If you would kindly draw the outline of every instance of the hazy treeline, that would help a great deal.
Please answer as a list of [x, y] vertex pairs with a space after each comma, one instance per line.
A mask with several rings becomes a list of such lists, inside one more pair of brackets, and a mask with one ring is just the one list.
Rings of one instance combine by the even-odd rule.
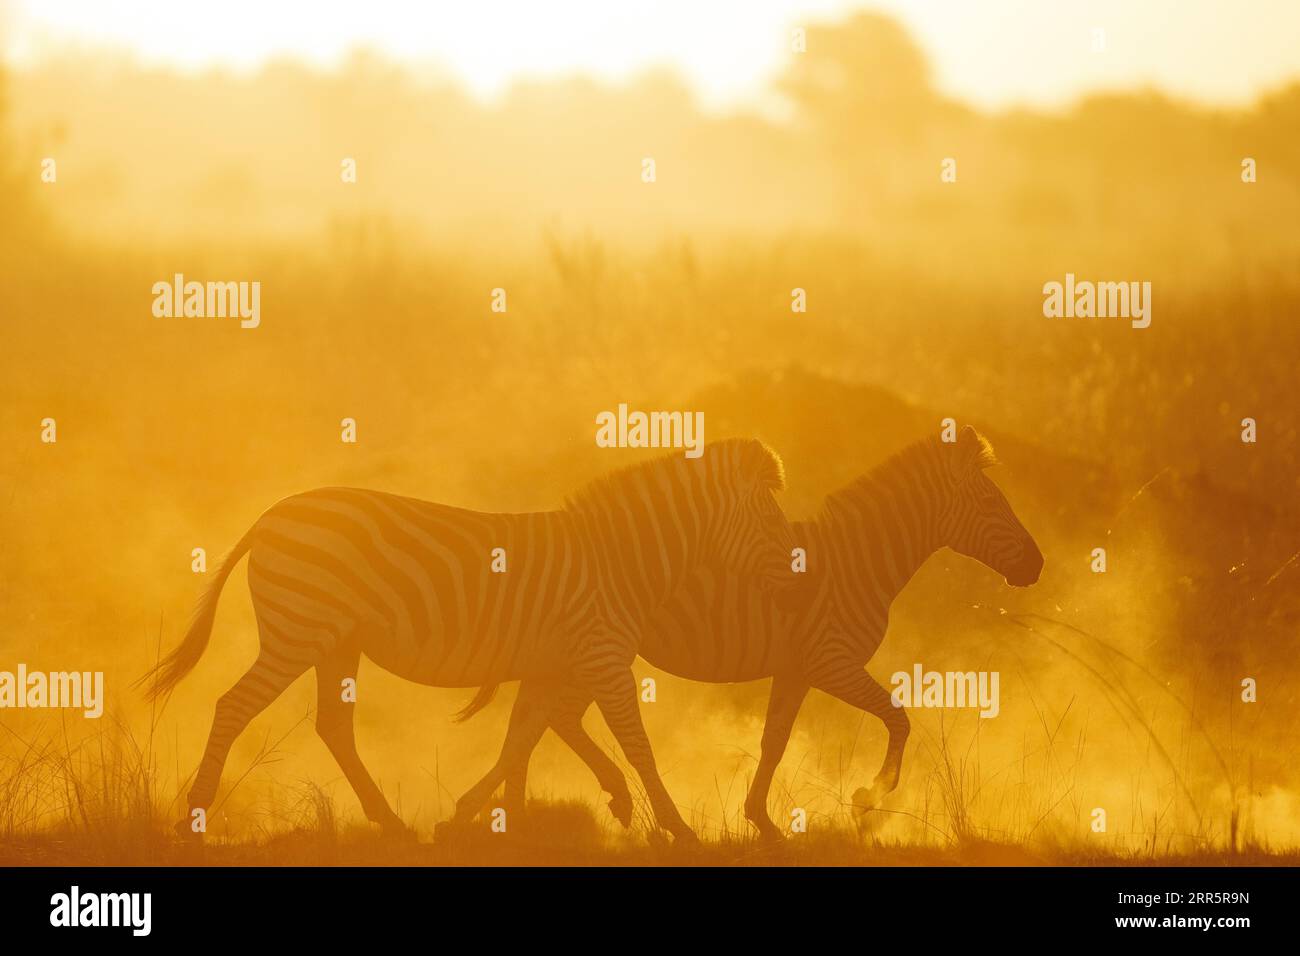
[[[865, 13], [844, 23], [810, 28], [807, 54], [793, 54], [764, 104], [779, 117], [702, 113], [688, 86], [666, 71], [652, 71], [619, 88], [581, 78], [517, 82], [498, 103], [481, 104], [438, 73], [397, 66], [361, 51], [332, 73], [284, 60], [247, 75], [214, 70], [188, 74], [141, 68], [107, 54], [70, 53], [11, 78], [13, 160], [27, 170], [43, 156], [58, 155], [65, 167], [59, 214], [80, 228], [112, 234], [129, 223], [133, 236], [192, 235], [207, 238], [312, 234], [362, 210], [396, 229], [410, 226], [453, 244], [463, 230], [480, 239], [533, 238], [538, 225], [589, 226], [623, 240], [656, 239], [666, 230], [699, 236], [797, 230], [847, 231], [945, 248], [944, 234], [970, 230], [1023, 251], [1049, 240], [1056, 251], [1156, 243], [1160, 249], [1248, 257], [1284, 242], [1293, 252], [1300, 172], [1300, 82], [1265, 97], [1248, 112], [1215, 111], [1148, 92], [1090, 96], [1060, 116], [1017, 111], [989, 116], [936, 93], [923, 54], [895, 22]], [[1239, 188], [1240, 160], [1260, 159], [1260, 188], [1248, 196]], [[958, 159], [959, 188], [941, 187], [938, 165], [944, 156]], [[644, 156], [656, 159], [659, 177], [653, 189], [635, 188]], [[339, 159], [358, 160], [357, 189], [339, 189]]]

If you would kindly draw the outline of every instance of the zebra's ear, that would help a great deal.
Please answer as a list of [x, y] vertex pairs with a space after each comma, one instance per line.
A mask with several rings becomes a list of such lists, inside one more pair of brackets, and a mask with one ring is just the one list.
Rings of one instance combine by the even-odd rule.
[[986, 438], [970, 425], [966, 425], [961, 428], [956, 442], [946, 446], [949, 453], [949, 471], [954, 482], [962, 481], [979, 471], [998, 463], [991, 445]]

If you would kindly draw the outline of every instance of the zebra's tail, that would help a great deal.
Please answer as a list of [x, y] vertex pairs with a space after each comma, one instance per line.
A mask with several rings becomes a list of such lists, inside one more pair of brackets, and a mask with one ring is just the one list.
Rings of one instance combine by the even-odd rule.
[[208, 645], [219, 595], [233, 567], [251, 547], [254, 527], [251, 527], [224, 558], [196, 607], [191, 623], [182, 643], [159, 661], [155, 667], [134, 682], [133, 686], [149, 685], [145, 691], [146, 699], [152, 701], [169, 694], [175, 687], [196, 665]]
[[474, 698], [463, 708], [453, 716], [453, 720], [458, 723], [466, 721], [488, 705], [494, 698], [499, 688], [500, 684], [494, 683], [480, 688]]

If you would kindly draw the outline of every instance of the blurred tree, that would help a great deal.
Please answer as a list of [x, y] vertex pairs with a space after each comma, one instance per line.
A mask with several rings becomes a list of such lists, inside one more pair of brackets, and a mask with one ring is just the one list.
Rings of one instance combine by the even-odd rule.
[[15, 151], [8, 123], [7, 73], [0, 65], [0, 209], [3, 213], [0, 217], [0, 243], [7, 247], [22, 230], [30, 214], [30, 195], [20, 182], [14, 155]]
[[912, 131], [935, 103], [928, 63], [920, 49], [899, 23], [882, 15], [861, 13], [840, 24], [814, 26], [808, 29], [807, 53], [797, 55], [779, 82], [779, 88], [794, 100], [801, 113], [822, 128], [861, 132], [866, 125], [894, 133]]
[[1295, 82], [1260, 99], [1257, 110], [1246, 118], [1247, 141], [1256, 143], [1273, 157], [1268, 175], [1288, 180], [1294, 190], [1300, 186], [1300, 121], [1300, 82]]
[[840, 215], [845, 223], [860, 227], [879, 220], [881, 211], [898, 199], [902, 180], [914, 180], [918, 172], [915, 163], [930, 161], [920, 155], [927, 128], [943, 113], [942, 104], [933, 91], [926, 56], [900, 24], [885, 16], [862, 12], [839, 24], [815, 25], [807, 30], [807, 53], [795, 54], [789, 67], [778, 81], [778, 89], [792, 100], [799, 117], [830, 155]]
[[[12, 127], [9, 97], [9, 73], [0, 61], [0, 252], [7, 262], [17, 250], [30, 250], [32, 244], [47, 223], [37, 205], [35, 193], [40, 173], [39, 167], [23, 165], [15, 131]], [[3, 48], [4, 6], [0, 2], [0, 52]]]

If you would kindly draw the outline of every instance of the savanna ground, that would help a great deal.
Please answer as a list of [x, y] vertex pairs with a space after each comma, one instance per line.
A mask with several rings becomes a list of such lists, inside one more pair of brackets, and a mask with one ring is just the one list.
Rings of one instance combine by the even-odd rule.
[[[981, 114], [932, 93], [922, 57], [890, 22], [868, 16], [809, 34], [826, 59], [793, 63], [781, 85], [788, 118], [704, 114], [669, 75], [614, 89], [580, 80], [522, 85], [492, 107], [365, 55], [334, 75], [282, 62], [249, 77], [168, 74], [104, 57], [9, 72], [1, 128], [0, 668], [104, 670], [109, 707], [98, 723], [70, 713], [0, 712], [0, 864], [1000, 864], [1294, 864], [1300, 841], [1300, 781], [1294, 754], [1300, 631], [1296, 361], [1300, 351], [1300, 85], [1277, 91], [1246, 111], [1213, 111], [1140, 91], [1089, 98], [1061, 115]], [[1004, 463], [992, 473], [1047, 556], [1042, 580], [1023, 592], [949, 551], [930, 559], [895, 604], [889, 636], [868, 669], [881, 681], [900, 668], [1001, 671], [1001, 715], [915, 711], [901, 786], [879, 810], [857, 821], [848, 797], [872, 779], [885, 747], [878, 721], [810, 694], [772, 791], [773, 817], [807, 809], [811, 828], [774, 849], [755, 843], [739, 807], [755, 764], [767, 685], [694, 685], [638, 664], [660, 687], [644, 717], [668, 786], [707, 843], [698, 852], [673, 849], [641, 818], [628, 834], [609, 816], [589, 774], [549, 736], [533, 758], [531, 819], [447, 841], [433, 835], [502, 741], [510, 693], [463, 727], [449, 718], [472, 692], [413, 687], [363, 663], [357, 717], [359, 752], [420, 843], [386, 841], [360, 823], [357, 802], [310, 726], [315, 679], [304, 677], [253, 723], [232, 753], [204, 847], [171, 837], [217, 699], [252, 660], [256, 640], [241, 569], [226, 586], [208, 655], [163, 711], [151, 710], [129, 684], [178, 639], [201, 582], [189, 566], [195, 546], [218, 556], [276, 499], [321, 484], [361, 485], [493, 511], [556, 508], [568, 490], [633, 456], [594, 447], [594, 415], [622, 401], [634, 408], [704, 410], [708, 437], [758, 434], [785, 456], [790, 516], [812, 515], [821, 497], [952, 416], [986, 431]], [[151, 285], [174, 275], [262, 282], [262, 325], [152, 318]], [[1041, 286], [1065, 275], [1153, 282], [1153, 324], [1043, 318]], [[359, 158], [356, 187], [337, 182], [340, 156]], [[58, 184], [39, 183], [40, 157], [59, 156]], [[959, 157], [958, 183], [939, 183], [942, 156]], [[358, 445], [339, 443], [341, 418], [358, 420]], [[639, 182], [643, 155], [658, 158], [659, 182]], [[1241, 183], [1241, 157], [1258, 158], [1259, 182]], [[45, 416], [58, 419], [57, 445], [37, 440]], [[1259, 443], [1239, 441], [1245, 416], [1259, 420]], [[495, 287], [508, 289], [508, 313], [488, 310]], [[1092, 548], [1107, 548], [1108, 572], [1090, 572]], [[808, 313], [790, 313], [794, 287], [808, 290]], [[1242, 678], [1258, 681], [1258, 702], [1241, 701]], [[1090, 829], [1096, 807], [1107, 809], [1107, 832]]]
[[[931, 826], [943, 839], [908, 841], [880, 835], [887, 816], [908, 810], [875, 810], [863, 817], [848, 808], [816, 821], [809, 831], [775, 843], [758, 840], [739, 818], [710, 833], [708, 814], [691, 820], [706, 833], [706, 843], [693, 847], [674, 846], [640, 808], [631, 828], [623, 830], [607, 813], [580, 799], [531, 799], [525, 818], [511, 820], [505, 833], [493, 832], [486, 825], [450, 832], [439, 829], [436, 838], [413, 833], [404, 838], [384, 836], [371, 826], [347, 818], [326, 789], [312, 782], [270, 787], [267, 803], [251, 813], [239, 836], [196, 841], [176, 837], [170, 827], [177, 813], [156, 790], [148, 753], [116, 750], [126, 737], [118, 727], [84, 746], [93, 752], [59, 751], [55, 744], [16, 768], [1, 805], [12, 828], [0, 843], [0, 866], [514, 866], [1204, 866], [1297, 865], [1300, 854], [1293, 850], [1273, 851], [1253, 841], [1188, 849], [1183, 838], [1128, 848], [1102, 847], [1081, 839], [1065, 843], [984, 831], [977, 825], [953, 834], [941, 831], [947, 813], [939, 812]], [[47, 784], [64, 787], [63, 799], [44, 794], [39, 803], [52, 811], [42, 826], [23, 828], [13, 809], [33, 794], [23, 791], [48, 773]], [[265, 746], [235, 785], [279, 759], [273, 746]], [[960, 796], [944, 792], [944, 801]]]

